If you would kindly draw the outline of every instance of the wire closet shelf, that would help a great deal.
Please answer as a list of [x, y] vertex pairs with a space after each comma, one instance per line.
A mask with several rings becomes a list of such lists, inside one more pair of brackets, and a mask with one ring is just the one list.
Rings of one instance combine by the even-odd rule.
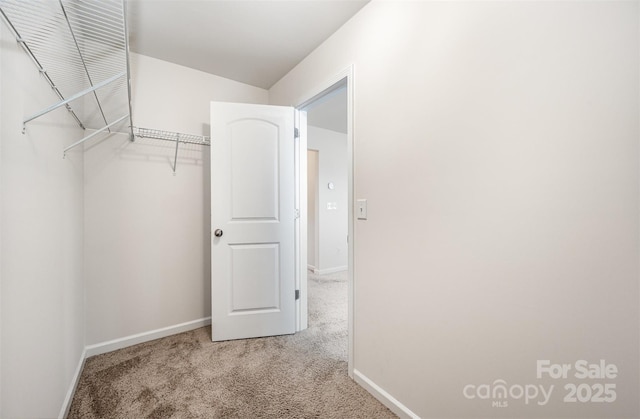
[[0, 16], [60, 101], [23, 118], [23, 133], [25, 133], [27, 124], [56, 109], [64, 106], [82, 129], [96, 130], [65, 148], [63, 154], [103, 132], [127, 132], [132, 142], [136, 137], [172, 141], [176, 143], [173, 170], [175, 175], [179, 143], [210, 146], [210, 137], [154, 129], [134, 127], [132, 119], [129, 50], [125, 0], [0, 0]]
[[23, 133], [28, 123], [60, 107], [65, 107], [81, 128], [98, 130], [63, 150], [66, 152], [92, 138], [99, 132], [128, 132], [133, 139], [131, 116], [130, 83], [126, 13], [124, 0], [56, 0], [0, 0], [0, 15], [19, 43], [30, 58], [58, 98], [58, 102], [23, 119]]
[[169, 141], [175, 141], [180, 143], [201, 145], [206, 146], [210, 146], [210, 137], [202, 135], [185, 134], [177, 132], [165, 131], [147, 128], [133, 127], [134, 136], [141, 138], [148, 138]]
[[134, 135], [140, 138], [147, 138], [175, 142], [174, 161], [172, 167], [173, 173], [175, 176], [177, 165], [179, 143], [189, 144], [193, 144], [206, 146], [210, 146], [210, 137], [204, 136], [189, 134], [145, 128], [133, 127]]

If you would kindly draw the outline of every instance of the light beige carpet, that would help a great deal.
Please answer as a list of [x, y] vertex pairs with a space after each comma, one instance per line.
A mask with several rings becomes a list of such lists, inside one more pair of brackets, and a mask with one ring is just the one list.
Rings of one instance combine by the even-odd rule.
[[344, 273], [325, 276], [309, 275], [309, 329], [294, 335], [213, 343], [210, 339], [210, 328], [203, 328], [90, 358], [86, 362], [70, 411], [69, 418], [362, 418], [394, 418], [393, 414], [347, 376], [347, 282]]

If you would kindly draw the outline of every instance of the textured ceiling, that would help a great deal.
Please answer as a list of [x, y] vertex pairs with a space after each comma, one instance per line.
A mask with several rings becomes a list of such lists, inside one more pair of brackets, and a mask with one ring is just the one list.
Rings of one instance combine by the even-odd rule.
[[132, 51], [266, 89], [273, 85], [363, 7], [369, 0], [140, 0], [129, 0], [127, 17]]

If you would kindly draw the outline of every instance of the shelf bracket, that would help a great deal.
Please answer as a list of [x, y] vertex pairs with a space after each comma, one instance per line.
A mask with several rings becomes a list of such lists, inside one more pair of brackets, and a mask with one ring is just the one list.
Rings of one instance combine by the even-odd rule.
[[174, 159], [173, 172], [174, 177], [176, 174], [177, 160], [178, 152], [178, 148], [180, 141], [179, 135], [180, 134], [176, 133], [176, 143]]
[[[35, 65], [59, 99], [64, 100], [64, 97], [49, 75], [46, 70], [35, 56], [31, 49], [24, 40], [16, 28], [4, 12], [0, 7], [0, 16], [13, 34], [17, 42], [22, 48]], [[74, 111], [69, 105], [65, 105], [67, 109], [78, 124], [82, 129], [86, 129], [83, 123]], [[23, 123], [22, 135], [26, 133], [26, 129]]]
[[45, 109], [27, 118], [23, 122], [23, 130], [26, 125], [29, 122], [58, 108], [64, 106], [73, 101], [87, 94], [92, 92], [113, 82], [123, 76], [127, 74], [126, 71], [118, 74], [95, 85], [82, 91], [77, 93], [72, 96]]
[[97, 130], [93, 133], [76, 142], [64, 149], [63, 154], [63, 158], [66, 157], [66, 152], [83, 143], [92, 138], [98, 134], [108, 129], [127, 118], [130, 116], [127, 114], [118, 119], [110, 124], [109, 124], [104, 127]]

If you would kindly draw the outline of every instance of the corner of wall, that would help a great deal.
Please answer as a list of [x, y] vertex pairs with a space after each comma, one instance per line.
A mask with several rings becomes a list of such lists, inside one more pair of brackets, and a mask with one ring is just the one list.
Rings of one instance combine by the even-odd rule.
[[57, 110], [29, 124], [25, 134], [21, 133], [22, 121], [26, 113], [51, 105], [57, 98], [4, 24], [0, 24], [0, 176], [0, 237], [1, 278], [0, 287], [0, 343], [1, 417], [55, 417], [59, 412], [70, 384], [77, 380], [77, 362], [84, 359], [84, 292], [82, 236], [83, 154], [74, 152], [62, 160], [62, 149], [82, 136], [82, 131], [65, 110]]
[[86, 347], [82, 352], [68, 389], [62, 404], [58, 417], [58, 419], [62, 419], [66, 418], [70, 410], [75, 392], [79, 383], [86, 359], [87, 359], [87, 352]]
[[354, 377], [353, 377], [356, 382], [365, 389], [384, 405], [401, 418], [412, 419], [419, 419], [420, 417], [375, 383], [355, 368], [353, 372]]

